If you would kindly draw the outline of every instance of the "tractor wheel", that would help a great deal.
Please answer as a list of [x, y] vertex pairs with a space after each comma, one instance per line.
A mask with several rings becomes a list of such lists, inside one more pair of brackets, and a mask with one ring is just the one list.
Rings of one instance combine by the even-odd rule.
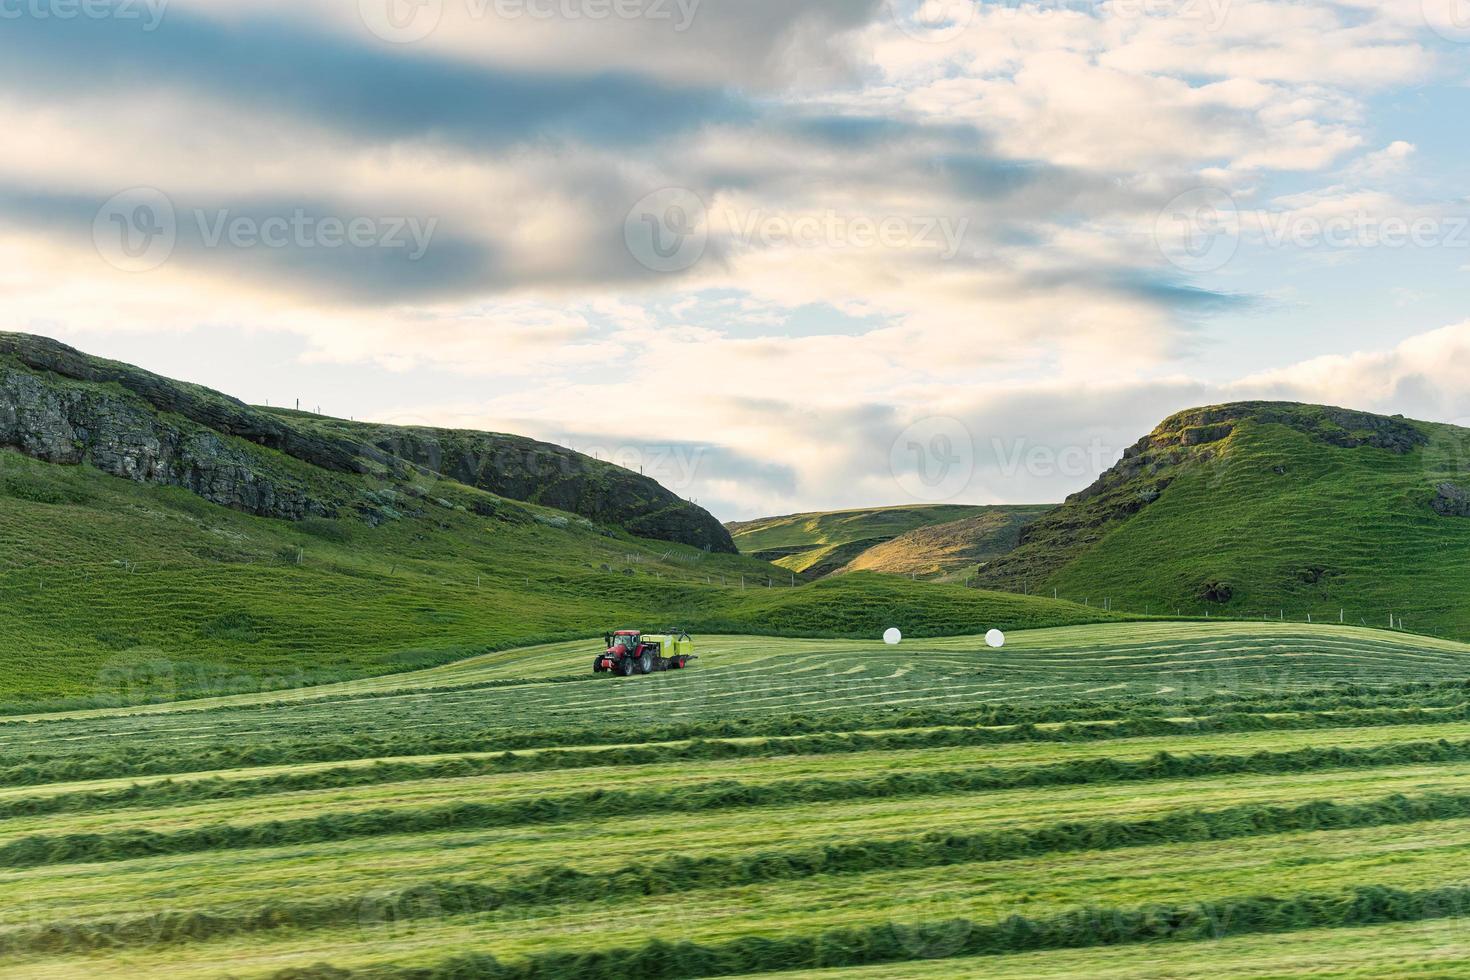
[[653, 673], [655, 664], [654, 657], [651, 652], [646, 651], [640, 655], [638, 665], [640, 673], [647, 675]]
[[632, 676], [635, 671], [635, 663], [632, 657], [624, 655], [620, 660], [617, 666], [617, 671], [621, 676], [626, 677]]
[[593, 670], [594, 674], [604, 672], [603, 663], [603, 658], [600, 656], [594, 659]]

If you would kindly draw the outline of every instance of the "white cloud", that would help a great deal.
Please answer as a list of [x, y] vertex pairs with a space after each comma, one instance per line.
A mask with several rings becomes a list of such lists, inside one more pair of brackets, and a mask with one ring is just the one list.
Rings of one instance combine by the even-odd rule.
[[[607, 438], [717, 443], [731, 460], [698, 491], [740, 514], [899, 500], [887, 457], [893, 437], [920, 416], [943, 414], [965, 419], [994, 457], [991, 432], [1017, 444], [1118, 452], [1170, 411], [1198, 402], [1262, 393], [1465, 415], [1452, 379], [1467, 366], [1463, 325], [1385, 351], [1310, 362], [1222, 385], [1182, 376], [1178, 351], [1202, 332], [1203, 308], [1255, 285], [1237, 265], [1194, 278], [1167, 264], [1152, 238], [1162, 205], [1194, 186], [1228, 189], [1243, 212], [1246, 248], [1269, 246], [1276, 229], [1357, 217], [1442, 218], [1449, 208], [1392, 184], [1432, 150], [1384, 136], [1374, 99], [1444, 72], [1426, 45], [1417, 1], [1181, 2], [1172, 10], [1120, 0], [1085, 12], [1060, 2], [977, 4], [974, 21], [949, 43], [925, 43], [902, 31], [878, 0], [703, 0], [686, 31], [659, 21], [473, 16], [471, 4], [448, 2], [442, 24], [419, 44], [392, 46], [366, 33], [355, 2], [177, 0], [174, 11], [234, 26], [271, 16], [284, 33], [307, 26], [402, 62], [525, 75], [516, 84], [555, 86], [573, 75], [639, 79], [685, 108], [718, 89], [718, 108], [635, 141], [581, 119], [555, 134], [478, 144], [461, 134], [393, 127], [413, 105], [363, 105], [355, 127], [302, 107], [160, 84], [120, 95], [109, 80], [44, 92], [0, 106], [7, 147], [0, 169], [16, 217], [0, 236], [0, 315], [7, 325], [44, 331], [182, 332], [198, 326], [291, 337], [311, 363], [485, 379], [483, 399], [407, 406], [416, 415], [555, 436], [596, 426]], [[377, 293], [371, 266], [322, 271], [182, 254], [157, 272], [129, 276], [105, 266], [91, 244], [88, 203], [141, 184], [198, 205], [319, 203], [349, 214], [397, 212], [439, 218], [444, 241], [479, 249], [442, 291]], [[634, 200], [667, 185], [693, 188], [712, 206], [708, 256], [681, 277], [644, 274], [623, 243], [623, 222]], [[993, 457], [980, 467], [971, 499], [1053, 500], [1089, 481], [1093, 472], [1010, 473]], [[901, 222], [909, 238], [877, 246], [856, 241], [852, 222]], [[833, 215], [849, 230], [808, 240], [788, 233]], [[941, 248], [913, 231], [926, 220], [964, 231]], [[1422, 283], [1381, 282], [1381, 293], [1421, 299]], [[773, 469], [743, 481], [735, 459], [769, 461]], [[678, 406], [646, 395], [650, 380], [679, 390]], [[67, 205], [36, 218], [35, 202], [49, 194]], [[788, 235], [750, 236], [768, 219]], [[1272, 264], [1296, 261], [1301, 250], [1276, 249]]]
[[1389, 350], [1326, 356], [1244, 378], [1238, 386], [1246, 390], [1272, 391], [1300, 400], [1342, 405], [1381, 412], [1400, 413], [1424, 419], [1445, 421], [1470, 416], [1470, 397], [1463, 380], [1470, 369], [1470, 320], [1411, 337]]
[[1350, 172], [1354, 177], [1364, 180], [1373, 180], [1400, 174], [1407, 170], [1410, 162], [1418, 149], [1414, 144], [1401, 140], [1396, 140], [1379, 150], [1366, 154], [1350, 168]]

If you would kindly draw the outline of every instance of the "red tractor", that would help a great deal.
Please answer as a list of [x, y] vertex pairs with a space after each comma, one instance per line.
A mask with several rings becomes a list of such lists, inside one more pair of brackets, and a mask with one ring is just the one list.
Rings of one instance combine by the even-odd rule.
[[595, 658], [593, 667], [594, 673], [614, 673], [626, 677], [636, 674], [649, 674], [660, 671], [684, 669], [694, 658], [692, 640], [686, 630], [676, 630], [663, 634], [645, 634], [637, 630], [622, 630], [605, 634], [606, 651]]

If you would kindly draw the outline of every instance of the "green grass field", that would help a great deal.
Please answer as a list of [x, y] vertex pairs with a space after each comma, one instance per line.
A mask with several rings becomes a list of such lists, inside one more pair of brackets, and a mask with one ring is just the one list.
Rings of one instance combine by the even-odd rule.
[[[426, 481], [414, 506], [424, 512], [375, 527], [353, 520], [290, 523], [251, 516], [209, 504], [182, 490], [137, 485], [84, 466], [62, 468], [0, 450], [0, 642], [6, 654], [0, 706], [187, 696], [288, 686], [402, 671], [543, 640], [586, 636], [622, 626], [817, 636], [872, 636], [895, 624], [918, 636], [997, 626], [1012, 628], [1087, 622], [1111, 617], [1082, 606], [869, 575], [793, 588], [790, 573], [754, 559], [632, 537], [555, 510], [506, 501], [445, 481]], [[497, 506], [499, 517], [485, 517], [453, 504], [460, 499]]]
[[1470, 959], [1455, 917], [1470, 911], [1470, 646], [1383, 631], [1267, 624], [1111, 623], [1017, 631], [998, 652], [976, 637], [917, 639], [895, 648], [868, 641], [703, 635], [693, 670], [623, 680], [591, 675], [592, 640], [508, 650], [392, 676], [194, 701], [8, 716], [0, 727], [0, 976], [28, 977], [159, 975], [187, 977], [765, 977], [1456, 976]]

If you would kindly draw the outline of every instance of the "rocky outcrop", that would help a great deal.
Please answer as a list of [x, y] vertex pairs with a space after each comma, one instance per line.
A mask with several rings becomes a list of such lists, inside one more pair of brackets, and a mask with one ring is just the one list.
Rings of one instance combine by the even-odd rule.
[[1418, 427], [1401, 417], [1392, 417], [1329, 406], [1312, 406], [1286, 402], [1257, 402], [1235, 403], [1188, 410], [1166, 419], [1144, 442], [1158, 448], [1174, 445], [1192, 447], [1220, 441], [1230, 436], [1238, 422], [1248, 419], [1257, 424], [1277, 424], [1302, 432], [1317, 441], [1344, 448], [1372, 447], [1403, 455], [1428, 443], [1428, 436]]
[[105, 473], [139, 482], [186, 488], [211, 502], [261, 516], [292, 520], [335, 515], [338, 506], [264, 460], [254, 446], [180, 419], [177, 423], [127, 393], [66, 382], [0, 362], [0, 444], [47, 462], [73, 465], [87, 462]]
[[209, 389], [159, 376], [132, 366], [88, 355], [51, 339], [26, 334], [0, 333], [0, 356], [8, 356], [22, 366], [63, 378], [119, 387], [157, 411], [177, 415], [207, 429], [273, 449], [325, 469], [347, 473], [364, 472], [366, 468], [352, 443], [329, 439], [293, 426], [275, 416]]
[[1470, 492], [1452, 483], [1444, 483], [1437, 488], [1436, 495], [1431, 502], [1431, 507], [1442, 516], [1463, 518], [1470, 517]]
[[[254, 407], [206, 388], [165, 378], [128, 365], [90, 356], [52, 340], [24, 334], [0, 333], [0, 445], [55, 464], [88, 463], [107, 473], [141, 482], [184, 487], [215, 503], [263, 516], [295, 521], [349, 510], [374, 523], [407, 513], [381, 497], [400, 485], [412, 497], [423, 473], [442, 477], [510, 499], [556, 508], [645, 537], [731, 553], [736, 550], [728, 531], [713, 516], [644, 476], [561, 447], [516, 436], [492, 433], [370, 425]], [[375, 477], [370, 487], [356, 477]]]

